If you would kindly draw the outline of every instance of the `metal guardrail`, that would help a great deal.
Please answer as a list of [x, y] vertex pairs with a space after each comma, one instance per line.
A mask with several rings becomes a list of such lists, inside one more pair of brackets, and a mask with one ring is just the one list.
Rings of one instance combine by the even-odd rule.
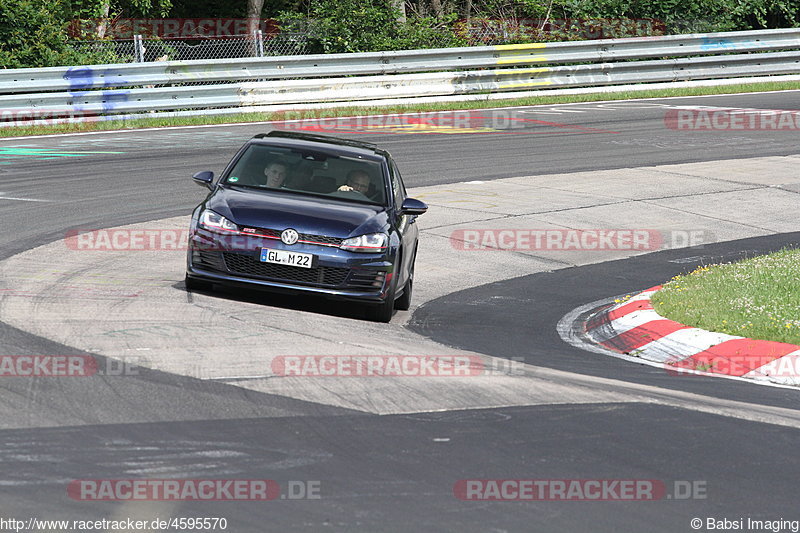
[[600, 86], [629, 83], [662, 82], [800, 73], [800, 29], [770, 30], [607, 40], [349, 54], [276, 57], [4, 70], [0, 71], [0, 111], [15, 113], [48, 111], [50, 117], [83, 114], [109, 115], [135, 112], [263, 106], [274, 104], [349, 101], [441, 95], [463, 95], [484, 92], [510, 92], [540, 87]]

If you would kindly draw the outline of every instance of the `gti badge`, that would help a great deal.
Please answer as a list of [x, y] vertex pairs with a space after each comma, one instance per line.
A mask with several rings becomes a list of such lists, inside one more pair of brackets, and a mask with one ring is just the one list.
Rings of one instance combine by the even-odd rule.
[[281, 240], [284, 244], [289, 245], [293, 245], [298, 241], [299, 235], [297, 231], [291, 228], [284, 230], [281, 234]]

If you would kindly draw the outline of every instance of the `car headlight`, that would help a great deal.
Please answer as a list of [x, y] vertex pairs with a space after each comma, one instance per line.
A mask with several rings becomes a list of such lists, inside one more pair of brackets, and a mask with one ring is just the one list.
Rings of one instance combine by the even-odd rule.
[[387, 246], [388, 240], [388, 235], [381, 233], [376, 233], [352, 237], [344, 240], [340, 246], [341, 249], [353, 252], [362, 252], [371, 253], [383, 251]]
[[199, 224], [206, 229], [215, 230], [226, 231], [226, 232], [238, 230], [237, 225], [216, 212], [206, 209], [200, 215]]

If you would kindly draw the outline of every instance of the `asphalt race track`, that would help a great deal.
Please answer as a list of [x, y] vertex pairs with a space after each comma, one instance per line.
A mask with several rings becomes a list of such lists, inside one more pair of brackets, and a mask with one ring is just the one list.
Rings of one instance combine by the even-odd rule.
[[[565, 315], [585, 304], [645, 289], [696, 267], [796, 245], [800, 240], [796, 211], [800, 182], [797, 131], [682, 131], [665, 126], [665, 113], [678, 108], [800, 110], [800, 92], [778, 93], [553, 106], [473, 112], [464, 121], [339, 123], [340, 134], [377, 143], [393, 153], [411, 193], [432, 205], [423, 217], [414, 306], [387, 325], [364, 322], [357, 313], [318, 300], [261, 297], [242, 292], [185, 293], [181, 253], [72, 253], [62, 242], [70, 229], [179, 228], [204, 194], [189, 178], [197, 170], [220, 171], [246, 138], [272, 127], [264, 124], [0, 140], [0, 355], [93, 355], [103, 369], [136, 355], [137, 372], [106, 372], [90, 377], [0, 377], [0, 520], [145, 520], [221, 516], [233, 532], [336, 531], [617, 532], [713, 530], [707, 520], [800, 520], [796, 492], [800, 463], [796, 454], [800, 425], [797, 391], [733, 380], [675, 376], [661, 370], [581, 350], [561, 340], [556, 326]], [[592, 251], [466, 252], [454, 246], [453, 231], [472, 228], [646, 228], [670, 233], [699, 229], [706, 238], [701, 247], [602, 252]], [[337, 355], [468, 354], [509, 373], [481, 378], [282, 378], [269, 373], [271, 360], [285, 354]], [[275, 480], [282, 492], [272, 501], [90, 501], [69, 490], [76, 481], [122, 479]], [[652, 480], [666, 491], [652, 501], [465, 501], [461, 489], [466, 480]]]

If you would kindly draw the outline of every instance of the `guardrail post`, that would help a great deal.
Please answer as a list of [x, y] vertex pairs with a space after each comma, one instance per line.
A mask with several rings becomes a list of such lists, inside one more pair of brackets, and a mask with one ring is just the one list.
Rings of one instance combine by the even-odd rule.
[[139, 63], [143, 63], [145, 61], [144, 56], [145, 48], [143, 42], [142, 35], [134, 35], [135, 62]]
[[263, 33], [261, 29], [253, 31], [254, 37], [254, 41], [256, 44], [255, 49], [255, 53], [256, 57], [264, 57], [265, 55], [264, 50]]

